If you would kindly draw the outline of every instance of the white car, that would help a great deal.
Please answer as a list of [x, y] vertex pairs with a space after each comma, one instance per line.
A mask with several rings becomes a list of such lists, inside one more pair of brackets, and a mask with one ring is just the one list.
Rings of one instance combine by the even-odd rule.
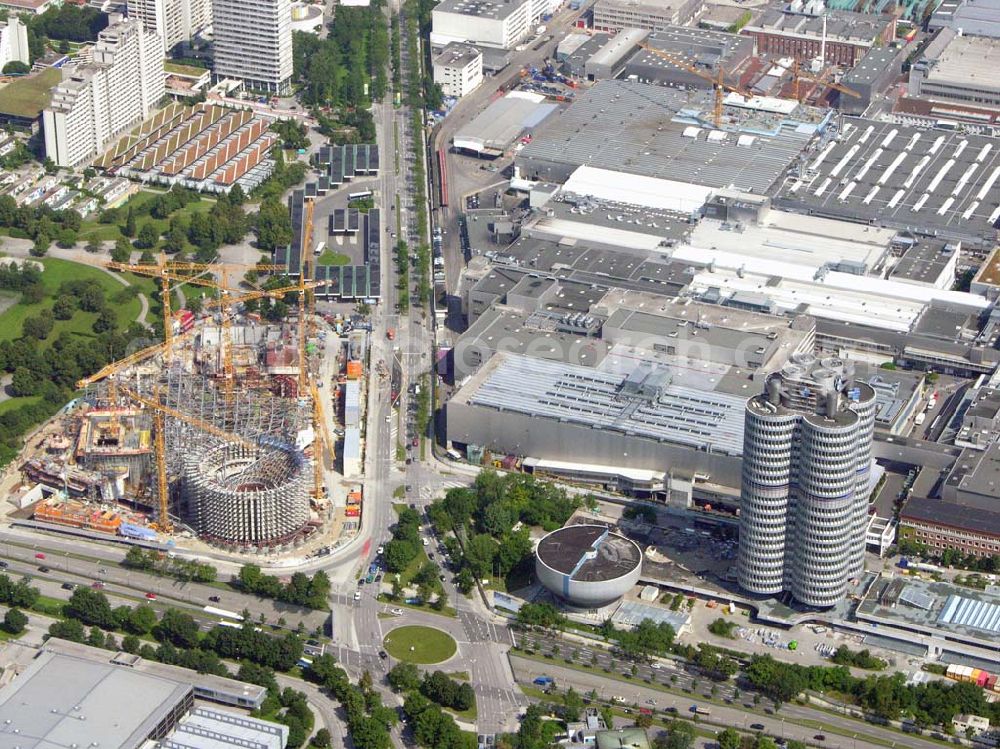
[[662, 668], [662, 664], [658, 662], [655, 662], [651, 663], [651, 668], [655, 670], [661, 669]]
[[379, 546], [377, 549], [377, 553], [378, 555], [382, 555], [384, 552], [384, 548], [383, 546]]
[[354, 596], [354, 600], [358, 602], [361, 598], [361, 591], [355, 591]]
[[402, 609], [400, 608], [393, 608], [392, 610], [391, 608], [391, 613], [396, 616], [400, 616], [404, 613]]

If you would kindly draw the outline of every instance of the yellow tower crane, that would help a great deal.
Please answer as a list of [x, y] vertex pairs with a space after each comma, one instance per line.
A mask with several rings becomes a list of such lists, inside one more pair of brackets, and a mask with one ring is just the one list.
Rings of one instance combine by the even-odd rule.
[[[807, 98], [817, 85], [823, 90], [831, 88], [854, 98], [862, 98], [860, 93], [842, 84], [825, 80], [833, 69], [827, 67], [817, 78], [802, 72], [799, 60], [795, 58], [790, 71], [792, 75], [794, 98], [801, 103]], [[800, 95], [800, 84], [801, 80], [814, 84], [804, 94]]]
[[715, 76], [693, 65], [681, 58], [645, 43], [637, 45], [654, 55], [666, 60], [675, 66], [712, 83], [714, 88], [713, 124], [717, 128], [721, 128], [723, 102], [726, 91], [736, 93], [748, 100], [754, 95], [738, 85], [732, 85], [725, 82], [725, 70], [719, 65]]

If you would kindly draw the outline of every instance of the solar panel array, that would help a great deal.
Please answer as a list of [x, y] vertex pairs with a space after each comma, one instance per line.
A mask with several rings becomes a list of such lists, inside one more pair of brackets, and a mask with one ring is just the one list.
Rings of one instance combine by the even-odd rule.
[[510, 355], [502, 358], [470, 398], [472, 404], [620, 432], [627, 435], [708, 449], [732, 455], [742, 455], [745, 398], [675, 385], [666, 385], [657, 399], [627, 394], [622, 387], [628, 377], [598, 371], [580, 366], [524, 356]]
[[377, 175], [380, 163], [379, 150], [377, 144], [346, 144], [342, 145], [329, 145], [321, 147], [317, 154], [317, 165], [326, 167], [326, 186], [320, 188], [323, 192], [331, 187], [337, 187], [358, 176]]
[[1000, 635], [1000, 605], [985, 601], [952, 594], [948, 596], [938, 620], [939, 625], [965, 626], [982, 631]]

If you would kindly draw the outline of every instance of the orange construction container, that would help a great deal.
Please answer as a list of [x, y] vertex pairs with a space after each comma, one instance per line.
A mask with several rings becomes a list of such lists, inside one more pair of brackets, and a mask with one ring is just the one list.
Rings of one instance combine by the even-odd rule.
[[350, 505], [345, 510], [345, 515], [349, 517], [356, 517], [360, 516], [361, 509], [359, 505]]
[[350, 360], [346, 366], [346, 371], [348, 379], [361, 379], [363, 372], [363, 366], [361, 361], [357, 360]]
[[347, 500], [347, 504], [350, 505], [356, 504], [360, 504], [362, 500], [362, 495], [361, 491], [353, 491], [348, 493]]

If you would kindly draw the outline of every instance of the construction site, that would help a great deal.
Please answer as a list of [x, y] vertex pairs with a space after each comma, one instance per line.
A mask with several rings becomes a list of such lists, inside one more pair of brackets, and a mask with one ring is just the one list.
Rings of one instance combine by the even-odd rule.
[[[164, 301], [164, 340], [127, 356], [78, 383], [83, 395], [50, 421], [26, 447], [20, 466], [20, 483], [11, 493], [18, 523], [43, 528], [73, 528], [75, 533], [123, 535], [155, 543], [206, 544], [243, 555], [294, 551], [320, 554], [350, 538], [359, 527], [363, 499], [355, 479], [360, 472], [368, 332], [347, 319], [315, 316], [311, 291], [318, 283], [284, 275], [280, 266], [257, 265], [253, 271], [276, 279], [265, 288], [227, 280], [246, 270], [216, 265], [162, 262], [155, 265], [108, 266], [159, 279]], [[201, 314], [169, 310], [171, 289], [180, 284], [210, 289]], [[279, 322], [267, 322], [259, 312], [278, 302], [288, 305], [289, 315]], [[351, 446], [333, 437], [351, 431]]]

